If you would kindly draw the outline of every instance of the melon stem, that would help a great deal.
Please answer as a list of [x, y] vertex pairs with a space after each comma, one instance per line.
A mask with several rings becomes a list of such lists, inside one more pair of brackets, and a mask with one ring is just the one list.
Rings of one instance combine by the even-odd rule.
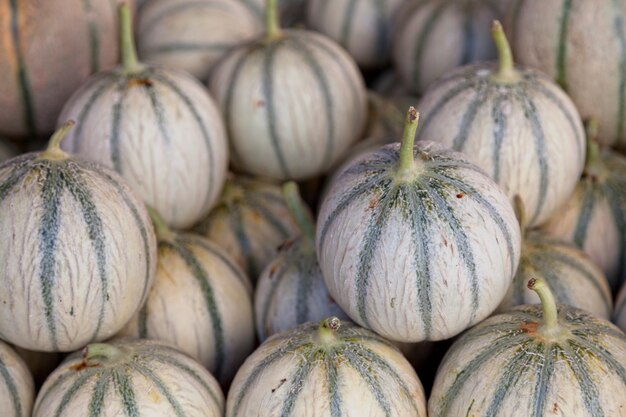
[[599, 145], [597, 141], [598, 135], [598, 123], [596, 118], [592, 118], [588, 120], [586, 127], [586, 138], [587, 149], [585, 166], [586, 170], [590, 169], [597, 165], [600, 160], [600, 150]]
[[132, 18], [129, 6], [125, 3], [120, 3], [118, 11], [119, 17], [120, 54], [120, 58], [124, 72], [128, 74], [136, 73], [142, 70], [143, 68], [138, 59], [134, 40], [133, 31]]
[[303, 236], [311, 243], [315, 241], [315, 229], [314, 222], [301, 197], [298, 189], [298, 185], [295, 182], [291, 181], [284, 184], [282, 188], [283, 196], [291, 214], [296, 222]]
[[265, 18], [266, 20], [266, 40], [270, 42], [274, 41], [282, 36], [282, 31], [280, 27], [279, 15], [278, 10], [277, 0], [266, 0]]
[[114, 345], [103, 343], [93, 343], [86, 346], [83, 351], [83, 359], [87, 366], [92, 366], [117, 360], [123, 355], [123, 351]]
[[415, 173], [416, 165], [414, 157], [414, 145], [416, 132], [419, 120], [419, 114], [414, 107], [410, 107], [407, 113], [400, 150], [399, 161], [398, 174], [401, 179], [409, 179], [413, 177]]
[[159, 241], [169, 241], [174, 240], [176, 233], [171, 230], [161, 216], [154, 208], [150, 206], [146, 206], [148, 212], [153, 224], [155, 229], [155, 233]]
[[558, 313], [556, 301], [547, 283], [542, 279], [531, 278], [528, 283], [528, 288], [536, 292], [540, 299], [543, 311], [543, 319], [544, 323], [542, 327], [544, 333], [548, 335], [555, 335], [561, 330], [558, 321]]
[[492, 76], [492, 80], [497, 83], [507, 84], [514, 83], [518, 80], [519, 76], [518, 72], [515, 69], [513, 57], [510, 46], [500, 22], [496, 20], [493, 22], [492, 29], [492, 35], [498, 54], [498, 70]]
[[340, 328], [341, 322], [337, 317], [333, 316], [328, 318], [321, 321], [318, 332], [319, 340], [322, 343], [327, 345], [332, 344], [336, 341], [336, 331]]
[[61, 149], [61, 143], [75, 124], [75, 121], [69, 120], [59, 127], [57, 131], [52, 135], [50, 139], [47, 147], [45, 151], [40, 155], [39, 159], [59, 160], [68, 158], [68, 154]]

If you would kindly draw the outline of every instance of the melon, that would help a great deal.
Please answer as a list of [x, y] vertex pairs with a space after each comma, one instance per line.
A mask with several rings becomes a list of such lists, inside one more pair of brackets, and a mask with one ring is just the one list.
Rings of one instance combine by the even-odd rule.
[[233, 49], [215, 68], [210, 78], [209, 89], [216, 99], [224, 115], [230, 140], [231, 162], [240, 171], [277, 180], [304, 180], [326, 173], [351, 144], [360, 138], [366, 121], [367, 104], [364, 80], [351, 57], [338, 45], [323, 35], [301, 29], [285, 30], [279, 28], [275, 0], [267, 0], [267, 33], [254, 41]]
[[399, 18], [394, 29], [392, 58], [394, 66], [404, 85], [419, 94], [423, 93], [429, 85], [445, 73], [453, 69], [474, 62], [495, 59], [496, 51], [490, 38], [489, 25], [494, 19], [501, 18], [500, 0], [423, 0], [410, 2], [399, 10]]
[[152, 283], [156, 265], [156, 240], [149, 217], [142, 202], [115, 172], [94, 163], [73, 158], [60, 149], [60, 142], [73, 124], [69, 122], [51, 137], [48, 148], [44, 152], [24, 154], [0, 165], [0, 262], [3, 266], [0, 273], [0, 338], [26, 349], [42, 351], [71, 351], [93, 341], [100, 341], [111, 337], [123, 327], [143, 304]]
[[521, 306], [507, 313], [492, 317], [467, 332], [452, 345], [439, 368], [428, 405], [429, 417], [489, 416], [500, 417], [556, 416], [578, 417], [603, 416], [622, 417], [626, 415], [626, 335], [609, 322], [574, 307], [556, 304], [553, 295], [545, 281], [532, 279], [527, 285], [541, 297], [542, 306]]
[[[71, 95], [90, 75], [115, 63], [118, 51], [116, 36], [116, 15], [112, 0], [9, 0], [0, 4], [0, 73], [0, 124], [0, 133], [13, 137], [30, 137], [50, 135], [63, 105]], [[134, 1], [128, 0], [128, 4], [133, 7]]]
[[32, 375], [23, 359], [8, 345], [0, 340], [0, 409], [3, 417], [31, 417], [31, 411], [33, 406], [35, 394], [35, 388]]
[[309, 27], [328, 36], [340, 44], [352, 55], [359, 66], [365, 69], [379, 68], [387, 64], [390, 58], [391, 40], [394, 18], [398, 9], [408, 0], [367, 0], [363, 1], [349, 0], [309, 0], [307, 6], [306, 20]]
[[607, 148], [598, 146], [595, 125], [593, 122], [588, 134], [586, 166], [573, 194], [569, 197], [555, 214], [542, 226], [542, 230], [554, 237], [571, 242], [586, 252], [590, 257], [604, 272], [614, 291], [626, 280], [626, 158]]
[[378, 335], [332, 316], [319, 323], [308, 323], [274, 336], [261, 345], [246, 361], [239, 371], [228, 394], [225, 417], [316, 416], [426, 417], [424, 393], [421, 383], [411, 366], [396, 347]]
[[253, 311], [250, 282], [241, 269], [218, 247], [200, 236], [189, 233], [177, 233], [170, 230], [156, 212], [152, 211], [151, 215], [157, 231], [158, 248], [156, 277], [146, 303], [120, 333], [120, 335], [161, 340], [170, 343], [197, 360], [210, 371], [225, 386], [231, 381], [239, 366], [254, 349], [255, 339]]
[[292, 216], [299, 226], [300, 236], [295, 239], [285, 241], [280, 247], [278, 255], [265, 269], [259, 279], [254, 298], [256, 327], [259, 339], [263, 341], [274, 334], [290, 329], [307, 322], [317, 322], [331, 315], [343, 319], [348, 318], [328, 293], [317, 259], [315, 248], [315, 228], [313, 220], [300, 197], [297, 186], [293, 181], [283, 185], [283, 192]]
[[583, 169], [585, 160], [585, 138], [583, 126], [575, 106], [562, 90], [546, 76], [533, 70], [514, 67], [508, 43], [500, 24], [493, 23], [493, 37], [499, 53], [499, 62], [474, 65], [462, 68], [444, 76], [426, 92], [419, 105], [425, 121], [420, 128], [418, 139], [435, 140], [467, 155], [468, 159], [482, 168], [494, 179], [511, 199], [517, 194], [521, 197], [527, 209], [529, 226], [537, 226], [549, 219], [570, 196]]
[[225, 130], [219, 111], [204, 87], [196, 80], [187, 74], [169, 69], [146, 66], [137, 61], [133, 39], [129, 12], [127, 6], [120, 6], [121, 23], [122, 65], [111, 70], [97, 74], [78, 90], [64, 107], [60, 120], [76, 119], [77, 125], [69, 134], [63, 148], [86, 159], [104, 164], [120, 173], [145, 202], [159, 211], [170, 226], [177, 228], [188, 228], [206, 216], [219, 197], [226, 175], [228, 159], [228, 148]]
[[264, 180], [241, 176], [228, 178], [224, 190], [216, 206], [211, 212], [194, 230], [215, 243], [227, 253], [239, 267], [243, 269], [252, 281], [256, 282], [263, 269], [277, 256], [277, 249], [285, 240], [295, 237], [298, 233], [298, 228], [291, 215], [282, 194], [280, 186]]
[[527, 230], [524, 221], [523, 206], [517, 210], [523, 232], [521, 255], [519, 267], [509, 291], [500, 305], [499, 309], [504, 311], [518, 305], [539, 303], [539, 298], [535, 292], [527, 288], [528, 281], [532, 278], [540, 278], [544, 280], [552, 292], [558, 303], [573, 306], [590, 312], [601, 318], [609, 320], [613, 310], [613, 305], [611, 292], [608, 282], [601, 269], [593, 263], [585, 253], [570, 243], [549, 237], [543, 232], [536, 230]]
[[35, 403], [33, 417], [76, 417], [91, 416], [112, 417], [116, 416], [185, 417], [219, 417], [223, 416], [224, 396], [215, 378], [197, 362], [169, 345], [149, 340], [119, 340], [114, 342], [91, 344], [70, 356], [58, 367], [41, 388]]
[[584, 118], [595, 117], [599, 123], [600, 138], [604, 144], [614, 144], [626, 150], [626, 63], [626, 30], [624, 23], [626, 16], [626, 2], [622, 0], [519, 0], [512, 9], [510, 30], [513, 48], [520, 63], [543, 71], [556, 80], [569, 94]]
[[506, 196], [486, 174], [460, 154], [431, 142], [413, 143], [418, 115], [412, 107], [408, 113], [402, 144], [387, 145], [365, 154], [343, 167], [331, 185], [323, 200], [317, 224], [317, 249], [320, 266], [330, 293], [344, 311], [357, 323], [395, 341], [415, 342], [450, 338], [487, 317], [494, 311], [506, 293], [516, 271], [520, 255], [520, 230], [512, 207]]
[[138, 42], [138, 52], [141, 59], [149, 63], [165, 67], [181, 69], [190, 73], [201, 80], [207, 80], [214, 65], [229, 49], [252, 38], [262, 31], [261, 22], [250, 10], [239, 2], [230, 0], [153, 0], [140, 11], [137, 32]]

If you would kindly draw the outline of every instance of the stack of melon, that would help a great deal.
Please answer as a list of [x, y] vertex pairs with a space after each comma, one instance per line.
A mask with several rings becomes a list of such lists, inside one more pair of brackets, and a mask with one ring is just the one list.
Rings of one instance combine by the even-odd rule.
[[12, 417], [152, 416], [265, 417], [279, 416], [494, 417], [626, 417], [626, 157], [619, 153], [626, 148], [626, 0], [175, 0], [52, 2], [13, 0], [0, 6], [0, 76], [0, 372], [0, 414]]

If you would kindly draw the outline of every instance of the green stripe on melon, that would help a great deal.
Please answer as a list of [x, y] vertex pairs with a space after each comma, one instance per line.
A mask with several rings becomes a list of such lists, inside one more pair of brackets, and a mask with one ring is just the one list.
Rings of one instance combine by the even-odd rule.
[[151, 215], [157, 231], [158, 241], [158, 263], [155, 281], [145, 305], [120, 333], [120, 335], [161, 340], [173, 344], [202, 363], [227, 387], [238, 367], [254, 347], [254, 335], [252, 303], [250, 298], [251, 286], [246, 276], [220, 249], [204, 238], [190, 234], [179, 234], [170, 230], [153, 209]]
[[200, 365], [179, 351], [157, 342], [120, 340], [112, 344], [90, 344], [81, 352], [71, 355], [50, 377], [39, 392], [32, 417], [59, 417], [69, 415], [79, 415], [94, 417], [108, 415], [116, 410], [122, 410], [125, 416], [138, 416], [151, 413], [184, 417], [200, 414], [209, 417], [218, 417], [222, 415], [224, 398], [216, 380]]
[[272, 183], [244, 177], [228, 179], [221, 197], [216, 206], [206, 218], [195, 228], [196, 232], [206, 237], [226, 251], [239, 267], [243, 269], [254, 283], [265, 267], [276, 255], [278, 246], [287, 239], [297, 235], [297, 227], [291, 216], [281, 194], [280, 187]]
[[[143, 301], [153, 278], [154, 266], [154, 236], [141, 203], [113, 173], [92, 163], [71, 159], [59, 149], [59, 142], [71, 124], [67, 124], [51, 139], [48, 151], [38, 154], [29, 154], [12, 159], [0, 167], [0, 205], [4, 208], [3, 219], [21, 224], [29, 234], [25, 237], [13, 234], [0, 254], [7, 264], [5, 274], [16, 275], [29, 284], [24, 294], [12, 293], [13, 303], [6, 307], [1, 331], [5, 339], [17, 345], [35, 350], [68, 351], [90, 341], [110, 337], [127, 320], [125, 316], [134, 312]], [[22, 270], [23, 266], [9, 259], [27, 255], [22, 250], [28, 251], [28, 256], [37, 256], [32, 268]], [[83, 294], [74, 293], [81, 287], [89, 278], [89, 291]], [[71, 235], [82, 236], [84, 240], [79, 247]], [[132, 266], [120, 270], [115, 264], [131, 262]], [[14, 315], [26, 308], [29, 316], [21, 318]], [[14, 283], [7, 288], [22, 289], [22, 284]], [[121, 299], [118, 291], [127, 292], [128, 299]], [[40, 300], [33, 309], [31, 297]], [[34, 212], [19, 214], [20, 209]], [[88, 272], [79, 270], [88, 266]], [[70, 233], [71, 226], [77, 228]]]
[[249, 358], [239, 371], [228, 395], [226, 417], [235, 417], [253, 414], [263, 417], [277, 414], [283, 417], [298, 416], [307, 413], [321, 413], [323, 409], [333, 417], [342, 416], [349, 412], [361, 415], [373, 413], [377, 415], [423, 417], [425, 413], [423, 390], [419, 381], [413, 370], [395, 346], [373, 333], [348, 323], [339, 324], [338, 318], [330, 318], [319, 323], [308, 323], [286, 332], [278, 334], [267, 341]]
[[587, 253], [590, 257], [604, 272], [613, 290], [618, 289], [622, 282], [626, 282], [626, 158], [608, 149], [599, 148], [592, 133], [588, 139], [588, 153], [587, 162], [582, 176], [573, 194], [557, 214], [542, 226], [542, 230], [552, 236], [572, 243]]
[[262, 31], [261, 23], [254, 12], [238, 2], [229, 0], [184, 0], [173, 2], [165, 0], [152, 2], [143, 8], [139, 16], [137, 33], [139, 54], [144, 61], [163, 66], [163, 67], [180, 69], [190, 73], [200, 80], [205, 81], [216, 63], [231, 48], [254, 37]]
[[[438, 340], [460, 331], [489, 314], [500, 300], [492, 299], [494, 288], [487, 289], [486, 281], [493, 281], [503, 296], [515, 272], [519, 258], [519, 227], [515, 221], [511, 207], [494, 183], [477, 167], [464, 160], [462, 156], [432, 143], [418, 143], [414, 148], [408, 124], [402, 146], [388, 145], [363, 155], [347, 164], [334, 180], [324, 198], [317, 227], [317, 247], [320, 264], [330, 293], [346, 313], [357, 322], [393, 339], [401, 341]], [[453, 304], [464, 312], [449, 313], [439, 300], [457, 296]], [[482, 253], [485, 247], [496, 242], [498, 258]], [[477, 223], [470, 221], [476, 216], [481, 219], [480, 226], [490, 230], [483, 240]], [[454, 257], [454, 271], [449, 269], [450, 257]], [[486, 268], [486, 259], [494, 264]], [[500, 271], [494, 276], [494, 267]], [[463, 324], [457, 319], [464, 316]]]
[[514, 66], [509, 46], [499, 23], [495, 23], [492, 30], [500, 57], [498, 64], [478, 64], [462, 68], [445, 75], [428, 89], [419, 105], [425, 119], [417, 138], [433, 138], [452, 149], [466, 153], [469, 159], [485, 170], [505, 191], [511, 199], [518, 193], [528, 208], [530, 226], [537, 226], [545, 222], [566, 200], [575, 186], [575, 178], [581, 173], [584, 162], [584, 137], [582, 124], [574, 104], [552, 81], [539, 72]]
[[429, 403], [429, 417], [457, 416], [467, 414], [520, 417], [540, 417], [556, 411], [566, 415], [604, 416], [618, 415], [626, 402], [626, 336], [609, 323], [581, 310], [566, 306], [557, 306], [543, 281], [539, 296], [543, 304], [543, 314], [540, 306], [521, 306], [507, 313], [492, 317], [469, 331], [454, 343], [440, 367]]
[[[568, 93], [576, 104], [583, 118], [595, 117], [599, 119], [601, 138], [604, 144], [614, 144], [623, 148], [626, 137], [626, 124], [623, 119], [626, 112], [626, 31], [625, 27], [626, 11], [622, 0], [600, 0], [596, 2], [588, 2], [577, 0], [517, 1], [510, 19], [516, 54], [522, 64], [542, 71], [554, 78]], [[596, 66], [596, 62], [602, 62], [603, 66]], [[580, 56], [586, 57], [582, 62]]]
[[125, 178], [147, 203], [157, 208], [172, 227], [189, 228], [207, 214], [219, 195], [227, 168], [228, 153], [224, 127], [213, 101], [199, 82], [183, 72], [162, 68], [145, 66], [137, 60], [133, 38], [130, 13], [127, 7], [120, 9], [121, 66], [94, 76], [77, 91], [65, 105], [59, 120], [76, 119], [78, 128], [69, 134], [63, 149], [113, 168]]
[[34, 398], [35, 390], [33, 380], [26, 364], [18, 354], [6, 344], [0, 341], [0, 407], [3, 417], [30, 417]]
[[9, 4], [11, 15], [11, 37], [16, 58], [18, 83], [22, 102], [24, 122], [26, 126], [27, 132], [30, 137], [36, 137], [38, 130], [36, 123], [32, 89], [30, 78], [26, 70], [25, 58], [22, 49], [22, 36], [19, 29], [18, 4], [20, 0], [9, 0]]
[[589, 259], [585, 253], [568, 243], [550, 238], [539, 232], [533, 232], [524, 237], [520, 265], [508, 294], [500, 305], [499, 310], [506, 310], [518, 305], [538, 303], [539, 299], [533, 292], [527, 289], [526, 284], [530, 278], [542, 278], [550, 288], [559, 303], [568, 305], [586, 310], [604, 319], [610, 319], [613, 305], [610, 288], [606, 278], [600, 269]]

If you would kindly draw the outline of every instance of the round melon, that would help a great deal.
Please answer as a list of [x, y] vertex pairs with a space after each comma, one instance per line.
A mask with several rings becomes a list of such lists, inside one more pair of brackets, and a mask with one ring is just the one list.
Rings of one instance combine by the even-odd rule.
[[46, 151], [22, 155], [0, 165], [0, 262], [3, 266], [0, 272], [0, 338], [26, 349], [42, 351], [71, 351], [93, 341], [103, 340], [117, 333], [143, 304], [153, 280], [156, 263], [156, 241], [151, 223], [143, 204], [116, 173], [102, 166], [71, 157], [60, 149], [60, 141], [71, 126], [71, 122], [62, 127], [52, 138]]
[[228, 394], [225, 417], [316, 416], [421, 417], [426, 417], [424, 393], [421, 383], [411, 366], [396, 347], [378, 335], [348, 323], [341, 323], [335, 316], [318, 323], [308, 323], [274, 336], [261, 345], [246, 361], [239, 371]]
[[626, 30], [624, 23], [626, 16], [626, 0], [525, 0], [519, 2], [512, 8], [510, 32], [515, 53], [520, 63], [541, 70], [555, 79], [569, 94], [584, 118], [593, 117], [598, 119], [601, 137], [604, 144], [614, 144], [626, 149], [626, 63]]
[[399, 8], [407, 0], [367, 0], [363, 1], [347, 0], [308, 0], [306, 21], [309, 27], [328, 36], [344, 47], [361, 67], [367, 69], [378, 68], [387, 64], [390, 58], [391, 40], [394, 18]]
[[[115, 63], [117, 58], [116, 27], [117, 16], [111, 0], [10, 0], [0, 4], [0, 71], [0, 109], [0, 132], [9, 136], [24, 137], [46, 136], [52, 133], [57, 118], [63, 105], [74, 91], [92, 74]], [[128, 4], [133, 5], [135, 1], [129, 0]]]
[[322, 203], [317, 225], [317, 247], [319, 263], [331, 295], [348, 315], [359, 324], [395, 341], [412, 342], [450, 338], [487, 317], [494, 311], [506, 293], [516, 271], [520, 255], [520, 230], [513, 209], [506, 196], [486, 174], [458, 153], [434, 143], [421, 142], [414, 146], [413, 142], [417, 121], [417, 112], [410, 108], [402, 144], [391, 144], [365, 154], [345, 166], [331, 185]]
[[232, 262], [228, 256], [215, 245], [198, 235], [183, 233], [179, 234], [169, 230], [157, 214], [153, 212], [153, 219], [156, 226], [158, 242], [157, 267], [155, 281], [144, 306], [120, 333], [120, 335], [161, 340], [170, 343], [199, 361], [225, 386], [231, 381], [239, 366], [254, 349], [255, 339], [251, 286], [243, 271]]
[[590, 312], [601, 318], [609, 320], [613, 310], [613, 305], [611, 291], [607, 280], [603, 273], [584, 252], [569, 243], [550, 238], [540, 231], [530, 231], [523, 237], [520, 264], [512, 284], [499, 309], [504, 311], [518, 305], [539, 303], [539, 299], [535, 292], [527, 288], [526, 283], [532, 278], [542, 278], [550, 288], [558, 303], [573, 306]]
[[608, 416], [622, 417], [626, 414], [626, 335], [609, 322], [582, 310], [563, 305], [557, 306], [548, 285], [543, 280], [530, 280], [529, 287], [536, 290], [544, 306], [521, 306], [510, 312], [492, 317], [470, 330], [454, 343], [439, 368], [428, 405], [430, 417], [488, 416], [499, 417], [559, 416], [575, 417]]
[[583, 126], [575, 106], [562, 90], [546, 76], [533, 70], [514, 68], [509, 46], [498, 22], [493, 25], [493, 36], [499, 51], [499, 64], [478, 64], [462, 68], [443, 77], [428, 90], [420, 102], [419, 108], [426, 121], [421, 125], [418, 139], [435, 140], [467, 155], [468, 159], [486, 171], [512, 200], [516, 194], [521, 197], [527, 209], [529, 226], [537, 226], [549, 219], [570, 196], [583, 169], [585, 160], [585, 139]]
[[119, 340], [105, 344], [90, 344], [84, 349], [69, 356], [54, 372], [42, 387], [35, 402], [33, 417], [77, 417], [90, 416], [115, 417], [119, 416], [182, 417], [219, 417], [223, 416], [224, 396], [215, 378], [201, 365], [178, 350], [160, 342], [148, 340]]
[[247, 173], [282, 180], [305, 180], [322, 174], [330, 169], [335, 161], [360, 137], [365, 124], [367, 108], [366, 93], [363, 79], [351, 57], [339, 46], [323, 35], [299, 29], [281, 30], [277, 23], [275, 0], [270, 0], [267, 7], [269, 18], [266, 34], [252, 42], [235, 48], [214, 69], [209, 84], [210, 91], [215, 96], [224, 115], [230, 139], [231, 161], [237, 169]]
[[262, 31], [261, 23], [250, 10], [239, 2], [230, 0], [153, 0], [142, 9], [139, 17], [137, 33], [139, 57], [147, 62], [165, 67], [185, 70], [201, 80], [207, 80], [214, 65], [229, 49], [252, 38]]
[[290, 329], [307, 322], [318, 321], [330, 316], [347, 319], [346, 315], [335, 302], [328, 292], [317, 259], [315, 248], [315, 228], [313, 220], [300, 197], [296, 183], [291, 182], [283, 185], [283, 193], [295, 221], [299, 224], [300, 234], [298, 238], [286, 241], [281, 245], [277, 256], [265, 269], [259, 279], [254, 298], [256, 327], [259, 339], [263, 341], [274, 334]]
[[423, 0], [410, 2], [398, 12], [400, 16], [394, 31], [392, 58], [394, 67], [405, 85], [416, 93], [423, 93], [431, 83], [450, 70], [473, 62], [489, 60], [495, 58], [496, 50], [490, 38], [489, 26], [493, 20], [501, 17], [499, 0]]
[[622, 289], [617, 299], [616, 304], [616, 308], [614, 314], [614, 320], [618, 327], [620, 327], [626, 333], [626, 283], [622, 288]]
[[589, 135], [586, 165], [573, 194], [569, 198], [541, 229], [550, 235], [571, 242], [586, 252], [590, 257], [604, 272], [611, 286], [615, 291], [626, 279], [626, 158], [607, 148], [600, 148], [595, 141], [595, 133]]
[[137, 61], [134, 48], [130, 18], [125, 7], [120, 7], [120, 13], [124, 16], [121, 31], [122, 53], [122, 65], [106, 72], [99, 73], [89, 80], [72, 97], [63, 110], [59, 121], [74, 119], [78, 124], [68, 135], [63, 147], [68, 151], [115, 169], [142, 198], [145, 202], [160, 212], [169, 225], [176, 228], [188, 228], [206, 216], [218, 198], [225, 179], [228, 160], [228, 146], [222, 119], [213, 101], [199, 82], [187, 74], [169, 69], [145, 66]]
[[196, 232], [208, 238], [224, 250], [234, 260], [237, 265], [245, 271], [252, 282], [256, 282], [263, 269], [276, 257], [278, 248], [285, 240], [297, 236], [298, 228], [291, 215], [281, 192], [281, 187], [266, 181], [245, 177], [234, 177], [227, 180], [221, 197], [216, 206], [207, 217], [195, 228]]
[[31, 411], [33, 406], [35, 395], [35, 388], [32, 375], [23, 359], [8, 345], [0, 340], [0, 408], [3, 417], [31, 417]]

